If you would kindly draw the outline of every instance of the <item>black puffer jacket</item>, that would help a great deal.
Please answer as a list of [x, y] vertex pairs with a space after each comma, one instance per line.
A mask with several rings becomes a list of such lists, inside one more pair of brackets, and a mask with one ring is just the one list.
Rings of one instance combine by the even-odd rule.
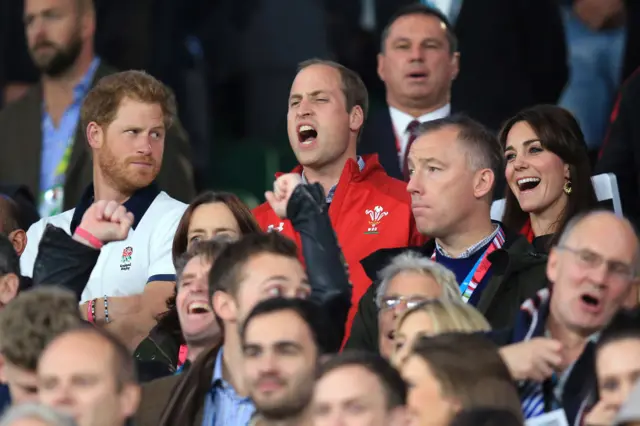
[[[506, 241], [504, 247], [489, 255], [493, 272], [488, 284], [483, 292], [476, 308], [483, 314], [494, 329], [501, 329], [512, 325], [522, 303], [526, 300], [534, 296], [536, 292], [547, 285], [545, 270], [546, 266], [546, 255], [537, 253], [524, 237], [505, 229]], [[375, 303], [375, 298], [378, 282], [378, 273], [397, 255], [408, 250], [416, 251], [429, 259], [435, 248], [435, 241], [431, 240], [421, 247], [410, 247], [379, 250], [361, 261], [364, 268], [373, 283], [360, 300], [358, 310], [354, 320], [350, 336], [344, 348], [378, 352], [379, 341], [378, 330], [378, 309]]]

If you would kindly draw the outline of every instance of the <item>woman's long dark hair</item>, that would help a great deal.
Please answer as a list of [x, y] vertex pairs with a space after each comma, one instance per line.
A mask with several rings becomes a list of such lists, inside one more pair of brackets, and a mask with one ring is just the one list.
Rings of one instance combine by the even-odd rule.
[[[591, 209], [597, 205], [597, 200], [591, 180], [591, 170], [586, 143], [582, 132], [578, 123], [571, 113], [560, 107], [552, 105], [538, 105], [522, 111], [507, 121], [500, 132], [498, 137], [504, 150], [508, 135], [513, 126], [520, 122], [526, 122], [533, 130], [541, 142], [542, 147], [557, 155], [568, 165], [572, 191], [568, 198], [567, 204], [562, 214], [558, 219], [554, 234], [549, 245], [555, 244], [566, 224], [577, 213]], [[502, 221], [507, 228], [518, 232], [529, 219], [529, 214], [522, 210], [515, 196], [507, 184], [505, 212]]]
[[[188, 230], [194, 212], [199, 206], [218, 202], [223, 203], [229, 208], [239, 225], [241, 235], [245, 235], [251, 233], [261, 232], [261, 229], [249, 209], [235, 194], [224, 192], [205, 191], [197, 196], [190, 204], [185, 211], [179, 223], [174, 237], [172, 249], [172, 255], [174, 266], [181, 255], [187, 251], [188, 243]], [[176, 304], [177, 285], [174, 294], [167, 301], [167, 311], [157, 316], [158, 322], [155, 330], [172, 336], [180, 345], [185, 344], [179, 321]]]

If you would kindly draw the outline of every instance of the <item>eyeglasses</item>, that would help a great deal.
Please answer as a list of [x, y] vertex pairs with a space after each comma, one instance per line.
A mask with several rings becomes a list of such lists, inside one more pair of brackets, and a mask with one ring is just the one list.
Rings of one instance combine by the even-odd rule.
[[557, 249], [569, 252], [576, 256], [580, 264], [589, 269], [595, 269], [600, 267], [604, 263], [606, 263], [608, 273], [619, 279], [628, 280], [633, 279], [635, 275], [635, 268], [625, 263], [618, 261], [606, 259], [599, 254], [587, 249], [576, 249], [566, 246], [556, 246]]
[[380, 302], [378, 307], [382, 310], [394, 309], [404, 303], [406, 309], [412, 309], [421, 304], [426, 302], [431, 299], [425, 297], [412, 295], [410, 296], [387, 296], [382, 298]]

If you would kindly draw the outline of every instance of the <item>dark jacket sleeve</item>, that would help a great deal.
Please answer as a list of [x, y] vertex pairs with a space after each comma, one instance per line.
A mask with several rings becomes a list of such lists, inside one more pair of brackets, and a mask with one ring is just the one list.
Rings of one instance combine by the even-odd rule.
[[33, 287], [41, 285], [52, 285], [64, 287], [74, 292], [79, 301], [100, 254], [100, 251], [84, 245], [76, 241], [63, 230], [52, 225], [47, 225], [39, 246], [38, 254], [35, 262], [33, 274]]
[[327, 205], [322, 187], [318, 184], [312, 185], [299, 185], [294, 191], [287, 206], [287, 216], [295, 229], [300, 235], [303, 254], [312, 291], [310, 299], [317, 303], [328, 314], [328, 319], [331, 323], [327, 330], [332, 332], [326, 336], [330, 341], [332, 351], [338, 351], [344, 337], [346, 320], [351, 304], [351, 285], [348, 279], [347, 267], [329, 218]]
[[177, 119], [167, 132], [165, 140], [165, 147], [162, 166], [157, 178], [157, 182], [161, 189], [174, 198], [186, 203], [190, 203], [195, 196], [195, 188], [190, 145], [187, 133]]
[[623, 211], [636, 225], [640, 222], [640, 199], [639, 182], [640, 150], [636, 148], [640, 143], [640, 123], [636, 118], [638, 104], [640, 100], [640, 73], [636, 73], [622, 88], [611, 117], [611, 123], [606, 137], [601, 149], [600, 156], [595, 169], [595, 174], [612, 173], [616, 175]]
[[[531, 93], [535, 94], [536, 103], [556, 104], [568, 80], [569, 72], [564, 26], [559, 5], [557, 0], [520, 0], [520, 22], [529, 28], [522, 30], [523, 40], [523, 47], [528, 56], [527, 64], [533, 86]], [[544, 31], [539, 30], [544, 27]]]
[[377, 310], [375, 299], [377, 282], [373, 282], [361, 298], [358, 304], [358, 309], [353, 321], [350, 335], [345, 345], [344, 349], [355, 349], [378, 353], [379, 349], [379, 344]]

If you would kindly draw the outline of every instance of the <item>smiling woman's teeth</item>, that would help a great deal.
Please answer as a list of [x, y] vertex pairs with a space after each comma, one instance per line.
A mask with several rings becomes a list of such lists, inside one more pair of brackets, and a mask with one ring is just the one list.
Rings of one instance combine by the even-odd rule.
[[517, 181], [518, 184], [521, 185], [525, 183], [535, 183], [540, 182], [540, 179], [538, 178], [524, 178]]

